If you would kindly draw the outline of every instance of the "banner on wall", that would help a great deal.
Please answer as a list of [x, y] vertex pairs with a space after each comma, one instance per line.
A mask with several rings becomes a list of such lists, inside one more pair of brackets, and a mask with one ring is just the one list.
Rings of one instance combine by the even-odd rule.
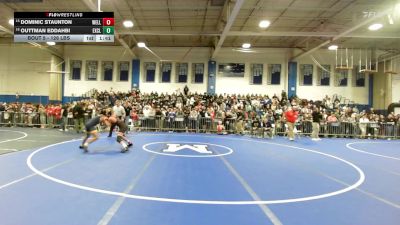
[[244, 77], [245, 65], [244, 63], [220, 63], [218, 66], [218, 75], [229, 77]]

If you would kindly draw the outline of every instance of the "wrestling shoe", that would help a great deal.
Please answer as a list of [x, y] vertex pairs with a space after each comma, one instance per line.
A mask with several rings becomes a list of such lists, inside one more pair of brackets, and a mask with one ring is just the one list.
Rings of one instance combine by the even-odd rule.
[[121, 151], [121, 153], [124, 153], [128, 151], [129, 149], [127, 146], [125, 147], [123, 147]]
[[84, 152], [87, 153], [88, 151], [88, 145], [86, 142], [83, 146]]

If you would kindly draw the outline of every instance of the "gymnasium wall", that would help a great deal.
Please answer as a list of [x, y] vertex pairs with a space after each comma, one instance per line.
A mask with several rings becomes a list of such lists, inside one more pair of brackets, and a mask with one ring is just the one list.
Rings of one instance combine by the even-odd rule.
[[392, 93], [392, 102], [395, 102], [400, 103], [400, 90], [399, 92], [400, 86], [400, 75], [398, 74], [394, 74], [396, 75], [392, 75], [392, 87], [391, 85]]
[[[230, 49], [222, 49], [215, 60], [217, 63], [217, 68], [219, 63], [245, 63], [245, 72], [244, 77], [226, 77], [219, 75], [217, 69], [215, 93], [244, 94], [250, 93], [255, 94], [266, 94], [273, 95], [274, 93], [279, 94], [285, 88], [286, 66], [286, 62], [285, 58], [287, 50], [265, 50], [260, 53], [241, 53]], [[209, 48], [151, 48], [157, 55], [164, 60], [171, 61], [173, 64], [171, 74], [172, 83], [160, 83], [160, 67], [158, 62], [156, 68], [156, 78], [155, 82], [146, 83], [143, 65], [146, 62], [157, 62], [157, 58], [146, 50], [140, 50], [141, 60], [142, 65], [141, 72], [141, 78], [140, 89], [145, 92], [150, 92], [156, 90], [163, 92], [167, 92], [171, 93], [178, 89], [182, 90], [185, 84], [175, 82], [176, 79], [175, 62], [185, 62], [189, 63], [189, 69], [188, 73], [189, 80], [187, 85], [190, 91], [194, 92], [203, 93], [207, 91], [208, 68], [208, 64], [210, 52]], [[267, 85], [268, 64], [282, 64], [281, 79], [281, 85]], [[250, 67], [252, 63], [259, 63], [263, 64], [263, 80], [262, 84], [251, 84]], [[193, 63], [204, 63], [205, 67], [204, 84], [196, 84], [192, 82], [193, 71], [191, 67]]]
[[[334, 71], [336, 61], [335, 56], [335, 51], [323, 50], [319, 50], [307, 56], [300, 58], [297, 62], [298, 68], [297, 91], [297, 95], [302, 98], [313, 99], [322, 99], [326, 95], [331, 97], [336, 94], [346, 98], [357, 103], [362, 104], [368, 104], [368, 88], [369, 82], [368, 75], [366, 75], [365, 80], [365, 87], [355, 87], [353, 80], [353, 72], [351, 69], [348, 73], [348, 81], [347, 86], [341, 87], [335, 85], [335, 69]], [[330, 77], [330, 86], [321, 86], [317, 85], [317, 80], [318, 66], [312, 61], [311, 55], [321, 65], [330, 65], [331, 76]], [[300, 80], [301, 73], [300, 66], [302, 64], [313, 64], [313, 85], [309, 86], [301, 85]], [[356, 60], [354, 60], [354, 64], [357, 64]]]
[[389, 102], [390, 100], [388, 99], [390, 94], [389, 89], [389, 82], [390, 80], [388, 76], [383, 73], [383, 63], [379, 63], [379, 67], [378, 73], [374, 74], [374, 88], [373, 93], [374, 91], [373, 103], [373, 107], [377, 109], [384, 109], [390, 104]]
[[[142, 92], [148, 92], [155, 91], [167, 93], [173, 93], [178, 89], [182, 90], [186, 84], [192, 92], [204, 93], [207, 89], [207, 79], [208, 63], [210, 51], [208, 48], [151, 48], [160, 58], [168, 62], [172, 62], [171, 82], [167, 83], [160, 82], [160, 63], [157, 57], [146, 50], [139, 48], [137, 52], [140, 57], [140, 80], [139, 87]], [[217, 74], [216, 81], [216, 93], [242, 93], [267, 94], [271, 95], [275, 94], [280, 94], [285, 87], [286, 71], [286, 50], [272, 50], [266, 51], [260, 54], [232, 52], [231, 49], [221, 50], [218, 58], [216, 59], [217, 63], [246, 63], [245, 76], [240, 78], [224, 77]], [[70, 60], [82, 60], [82, 77], [81, 81], [73, 81], [67, 75], [65, 78], [65, 96], [79, 96], [93, 88], [101, 90], [110, 90], [111, 86], [114, 90], [125, 91], [131, 88], [131, 82], [124, 82], [116, 81], [118, 69], [114, 69], [114, 78], [113, 82], [100, 80], [101, 74], [101, 68], [98, 69], [98, 81], [87, 81], [84, 77], [85, 70], [84, 68], [86, 60], [97, 60], [100, 62], [104, 60], [113, 60], [115, 65], [119, 61], [124, 61], [129, 60], [129, 56], [124, 49], [116, 47], [86, 46], [65, 46], [66, 66], [66, 71], [70, 72]], [[282, 64], [281, 81], [281, 85], [267, 85], [266, 75], [268, 71], [268, 63]], [[250, 63], [262, 63], [264, 66], [264, 76], [262, 85], [250, 84]], [[177, 83], [176, 80], [175, 62], [185, 62], [189, 63], [188, 78], [188, 83]], [[193, 83], [192, 63], [204, 63], [205, 67], [204, 83], [200, 84]], [[156, 62], [156, 71], [155, 82], [146, 82], [145, 77], [144, 64], [147, 62]]]
[[[64, 45], [65, 72], [71, 72], [70, 60], [82, 60], [81, 81], [70, 80], [70, 74], [66, 74], [63, 81], [64, 89], [64, 98], [70, 98], [79, 96], [94, 88], [101, 90], [127, 91], [131, 89], [132, 83], [132, 63], [133, 57], [123, 48], [119, 46]], [[245, 63], [245, 77], [226, 77], [216, 74], [216, 93], [241, 93], [266, 94], [271, 95], [280, 94], [282, 90], [287, 90], [287, 70], [289, 49], [257, 49], [252, 53], [243, 53], [234, 51], [230, 48], [223, 48], [215, 60], [217, 64], [222, 63]], [[20, 95], [49, 97], [50, 93], [50, 75], [44, 72], [52, 69], [50, 63], [35, 63], [31, 61], [51, 61], [50, 53], [27, 45], [3, 44], [0, 48], [0, 95], [14, 95], [19, 90]], [[135, 49], [135, 53], [140, 56], [140, 81], [139, 86], [142, 92], [149, 92], [154, 91], [171, 93], [184, 87], [185, 83], [175, 83], [175, 62], [189, 62], [188, 86], [191, 91], [202, 93], [207, 91], [208, 65], [210, 48], [151, 48], [161, 59], [173, 62], [171, 83], [160, 83], [159, 59], [144, 49]], [[330, 96], [338, 94], [357, 103], [368, 104], [368, 76], [366, 76], [364, 87], [353, 87], [352, 70], [348, 75], [348, 85], [344, 87], [334, 86], [334, 79], [335, 56], [334, 51], [319, 50], [312, 54], [319, 63], [331, 65], [331, 81], [329, 86], [317, 86], [317, 79], [318, 67], [308, 55], [297, 60], [298, 72], [296, 91], [299, 98], [322, 99], [326, 94]], [[267, 85], [268, 64], [282, 64], [281, 83], [277, 85]], [[301, 64], [313, 64], [313, 86], [300, 85]], [[253, 63], [263, 63], [263, 80], [262, 85], [250, 84], [251, 72], [250, 66]], [[204, 63], [205, 69], [204, 83], [196, 84], [191, 81], [192, 75], [191, 63]], [[90, 81], [86, 79], [86, 71], [85, 66], [87, 60], [95, 60], [99, 62], [96, 81]], [[157, 62], [155, 82], [145, 82], [144, 75], [144, 62]], [[113, 81], [103, 81], [101, 61], [114, 61]], [[119, 61], [129, 61], [129, 81], [118, 81], [118, 65]], [[374, 96], [378, 93], [374, 91]], [[387, 86], [392, 85], [388, 82]]]
[[[186, 84], [191, 92], [205, 93], [207, 89], [207, 73], [204, 77], [203, 83], [201, 84], [194, 83], [192, 67], [192, 63], [204, 63], [204, 68], [205, 74], [208, 70], [209, 50], [208, 48], [191, 48], [150, 48], [156, 55], [162, 59], [172, 63], [171, 78], [171, 83], [162, 83], [160, 75], [160, 63], [157, 57], [152, 54], [148, 51], [142, 48], [138, 49], [138, 53], [141, 57], [140, 60], [141, 66], [140, 73], [140, 90], [147, 93], [155, 91], [166, 93], [172, 93], [179, 89], [182, 91]], [[188, 76], [188, 83], [176, 83], [176, 69], [175, 64], [176, 62], [189, 63]], [[148, 62], [156, 62], [155, 82], [146, 82], [145, 75], [145, 71], [144, 64]]]
[[[121, 91], [125, 92], [131, 89], [132, 56], [123, 48], [119, 46], [108, 46], [66, 45], [64, 49], [65, 63], [65, 70], [69, 73], [65, 75], [64, 82], [64, 96], [68, 97], [75, 96], [80, 96], [92, 89], [105, 90], [110, 90], [111, 88], [115, 91]], [[86, 60], [93, 60], [98, 61], [97, 80], [86, 80]], [[130, 66], [129, 71], [129, 81], [118, 81], [118, 63], [121, 61], [128, 61]], [[113, 61], [114, 65], [113, 72], [112, 81], [106, 81], [102, 80], [102, 61]], [[74, 80], [70, 79], [71, 74], [71, 70], [70, 66], [71, 60], [82, 60], [81, 80]]]
[[15, 96], [18, 91], [20, 96], [48, 96], [50, 88], [50, 74], [45, 72], [50, 70], [51, 66], [51, 54], [45, 51], [39, 49], [28, 44], [0, 44], [0, 95], [5, 96]]
[[[288, 49], [276, 49], [254, 50], [254, 53], [244, 53], [232, 50], [232, 48], [227, 48], [220, 50], [216, 59], [217, 65], [220, 63], [245, 63], [245, 76], [240, 78], [232, 77], [225, 77], [218, 74], [218, 67], [217, 67], [216, 88], [216, 92], [219, 93], [261, 94], [268, 94], [270, 97], [276, 94], [280, 97], [281, 92], [287, 88], [287, 58], [289, 51]], [[281, 77], [279, 85], [275, 85], [267, 84], [267, 75], [269, 72], [269, 64], [281, 64]], [[251, 63], [263, 64], [263, 77], [262, 84], [250, 84], [251, 80]]]

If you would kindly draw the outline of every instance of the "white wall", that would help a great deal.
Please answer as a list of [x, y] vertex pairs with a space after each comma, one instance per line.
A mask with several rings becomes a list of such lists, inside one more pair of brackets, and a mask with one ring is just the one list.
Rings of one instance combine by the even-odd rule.
[[[121, 91], [125, 92], [131, 89], [132, 57], [122, 46], [104, 46], [66, 45], [64, 50], [66, 65], [66, 71], [70, 72], [70, 60], [82, 60], [81, 76], [81, 80], [70, 80], [70, 74], [65, 75], [65, 81], [64, 96], [79, 96], [94, 88], [101, 90], [110, 90], [111, 88], [115, 91]], [[97, 81], [90, 81], [86, 80], [86, 60], [98, 60], [98, 66]], [[114, 61], [113, 77], [113, 81], [102, 81], [102, 61]], [[129, 81], [118, 81], [119, 77], [118, 65], [120, 61], [129, 61], [130, 65], [129, 74]]]
[[[0, 94], [7, 95], [15, 95], [17, 91], [21, 95], [49, 95], [50, 85], [50, 74], [45, 72], [50, 70], [50, 66], [51, 54], [45, 51], [39, 49], [28, 44], [0, 44]], [[47, 63], [35, 63], [32, 61], [47, 61]]]
[[[227, 93], [231, 94], [233, 93], [248, 94], [246, 93], [255, 94], [267, 94], [272, 97], [275, 94], [280, 95], [281, 91], [286, 89], [287, 75], [287, 61], [288, 49], [268, 49], [264, 50], [258, 49], [254, 49], [255, 53], [245, 53], [234, 51], [230, 48], [225, 48], [220, 51], [217, 58], [216, 91], [218, 93]], [[218, 74], [218, 65], [221, 63], [245, 63], [245, 73], [244, 77], [225, 77]], [[267, 85], [268, 64], [281, 64], [281, 80], [280, 85]], [[258, 63], [263, 64], [263, 80], [261, 85], [257, 84], [251, 84], [251, 63]]]
[[390, 89], [391, 99], [390, 97], [391, 102], [389, 103], [393, 103], [395, 102], [400, 103], [400, 90], [399, 92], [400, 86], [400, 58], [397, 57], [396, 59], [392, 59], [391, 61], [386, 61], [388, 70], [396, 72], [398, 74], [391, 74], [391, 82], [390, 80], [391, 85], [389, 84], [391, 91]]
[[392, 88], [391, 86], [392, 92], [392, 102], [396, 102], [399, 103], [400, 101], [400, 90], [399, 92], [400, 86], [400, 75], [398, 74], [394, 74], [396, 75], [392, 75]]
[[373, 88], [373, 107], [376, 109], [387, 109], [387, 107], [391, 102], [390, 98], [391, 98], [390, 90], [391, 88], [391, 81], [392, 79], [391, 74], [385, 74], [384, 71], [384, 67], [383, 63], [380, 63], [378, 69], [379, 67], [379, 72], [373, 75], [373, 83], [374, 81]]
[[[242, 53], [229, 49], [222, 49], [215, 60], [217, 61], [217, 71], [218, 69], [218, 63], [246, 63], [245, 68], [245, 76], [240, 78], [224, 77], [217, 75], [216, 80], [216, 93], [238, 93], [242, 94], [246, 93], [263, 94], [273, 95], [275, 93], [279, 95], [285, 86], [287, 70], [286, 49], [272, 49], [260, 51], [259, 53]], [[210, 48], [150, 48], [154, 53], [162, 59], [172, 61], [171, 83], [159, 83], [160, 79], [160, 67], [158, 62], [156, 69], [156, 79], [154, 83], [148, 83], [144, 82], [145, 78], [145, 74], [143, 66], [145, 62], [157, 62], [158, 58], [142, 48], [139, 52], [142, 64], [140, 89], [144, 92], [148, 92], [155, 91], [172, 93], [179, 88], [182, 90], [185, 84], [181, 83], [176, 83], [175, 66], [176, 62], [189, 62], [189, 80], [187, 84], [191, 92], [197, 92], [202, 93], [207, 91], [208, 67], [208, 63], [210, 55]], [[262, 63], [264, 67], [263, 85], [254, 85], [250, 84], [250, 67], [251, 63]], [[281, 79], [281, 85], [267, 85], [268, 64], [282, 64]], [[204, 84], [195, 84], [191, 82], [192, 74], [192, 63], [204, 63], [205, 67]]]
[[[321, 99], [327, 95], [332, 97], [335, 94], [342, 96], [355, 102], [361, 104], [368, 104], [368, 88], [369, 82], [368, 75], [366, 75], [365, 80], [365, 87], [357, 87], [353, 86], [352, 71], [349, 71], [348, 78], [348, 85], [345, 87], [338, 87], [334, 85], [335, 79], [334, 75], [335, 61], [336, 63], [335, 55], [335, 51], [320, 50], [310, 55], [312, 55], [320, 65], [331, 65], [330, 86], [317, 86], [317, 77], [318, 67], [313, 61], [310, 56], [306, 56], [301, 58], [297, 61], [298, 65], [297, 94], [300, 98], [313, 99], [317, 100]], [[313, 86], [304, 86], [300, 85], [300, 78], [301, 74], [300, 67], [301, 64], [313, 64]], [[356, 58], [353, 63], [357, 64]]]
[[[207, 82], [208, 66], [209, 48], [150, 48], [154, 53], [163, 60], [167, 60], [172, 62], [171, 81], [170, 83], [161, 83], [160, 66], [159, 59], [148, 51], [144, 49], [139, 49], [138, 53], [140, 56], [141, 67], [140, 86], [140, 91], [148, 93], [154, 91], [168, 93], [172, 93], [179, 89], [183, 91], [184, 86], [187, 85], [190, 91], [194, 93], [194, 92], [203, 93], [207, 91]], [[188, 63], [189, 66], [188, 71], [188, 83], [176, 83], [176, 72], [175, 63], [177, 62]], [[204, 79], [202, 84], [193, 83], [192, 63], [204, 63]], [[145, 82], [145, 72], [144, 63], [147, 62], [156, 62], [155, 82]]]
[[[245, 76], [241, 78], [223, 77], [217, 74], [216, 81], [216, 93], [252, 93], [273, 95], [287, 89], [287, 70], [289, 49], [253, 49], [257, 52], [249, 53], [241, 53], [228, 48], [222, 48], [216, 59], [218, 68], [218, 63], [246, 63]], [[65, 75], [64, 96], [79, 96], [94, 88], [101, 90], [107, 90], [126, 91], [131, 89], [131, 68], [129, 72], [129, 81], [122, 82], [118, 81], [118, 61], [129, 61], [131, 67], [132, 57], [123, 47], [117, 46], [73, 45], [64, 45], [64, 53], [67, 72], [70, 72], [70, 60], [82, 60], [82, 72], [80, 81], [70, 80], [70, 74]], [[43, 72], [50, 70], [50, 64], [30, 63], [30, 61], [51, 61], [51, 54], [28, 45], [6, 44], [1, 44], [0, 49], [0, 94], [14, 94], [18, 92], [22, 94], [49, 95], [49, 74]], [[202, 93], [207, 91], [208, 62], [211, 52], [210, 48], [151, 48], [161, 59], [173, 61], [171, 83], [159, 83], [160, 75], [158, 63], [159, 59], [144, 49], [136, 49], [136, 53], [140, 58], [141, 65], [140, 78], [140, 89], [144, 92], [156, 91], [173, 93], [178, 88], [182, 89], [185, 84], [176, 82], [175, 67], [176, 62], [189, 62], [189, 80], [187, 84], [192, 92]], [[349, 75], [348, 87], [335, 87], [334, 82], [334, 77], [332, 73], [330, 86], [317, 86], [317, 72], [318, 68], [308, 55], [297, 60], [299, 66], [303, 64], [314, 64], [314, 86], [303, 86], [299, 85], [300, 70], [298, 68], [298, 75], [297, 93], [300, 98], [321, 99], [326, 95], [338, 94], [358, 103], [368, 104], [368, 75], [365, 87], [353, 87], [351, 71]], [[250, 85], [250, 63], [262, 63], [264, 67], [263, 85]], [[282, 64], [281, 85], [267, 85], [268, 64]], [[321, 64], [330, 64], [333, 73], [335, 62], [335, 53], [324, 50], [320, 50], [312, 54]], [[86, 81], [86, 60], [99, 60], [98, 81]], [[204, 63], [205, 67], [204, 84], [191, 83], [192, 73], [192, 63]], [[144, 62], [157, 62], [156, 79], [155, 83], [145, 83]], [[113, 81], [102, 81], [102, 61], [114, 61]]]

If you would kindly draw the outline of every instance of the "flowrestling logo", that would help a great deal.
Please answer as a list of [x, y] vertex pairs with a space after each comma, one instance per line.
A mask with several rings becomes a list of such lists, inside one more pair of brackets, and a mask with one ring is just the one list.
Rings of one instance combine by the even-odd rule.
[[211, 143], [193, 142], [154, 142], [143, 145], [143, 150], [153, 153], [161, 155], [173, 156], [178, 157], [215, 157], [227, 155], [231, 154], [233, 151], [232, 149], [226, 146]]

